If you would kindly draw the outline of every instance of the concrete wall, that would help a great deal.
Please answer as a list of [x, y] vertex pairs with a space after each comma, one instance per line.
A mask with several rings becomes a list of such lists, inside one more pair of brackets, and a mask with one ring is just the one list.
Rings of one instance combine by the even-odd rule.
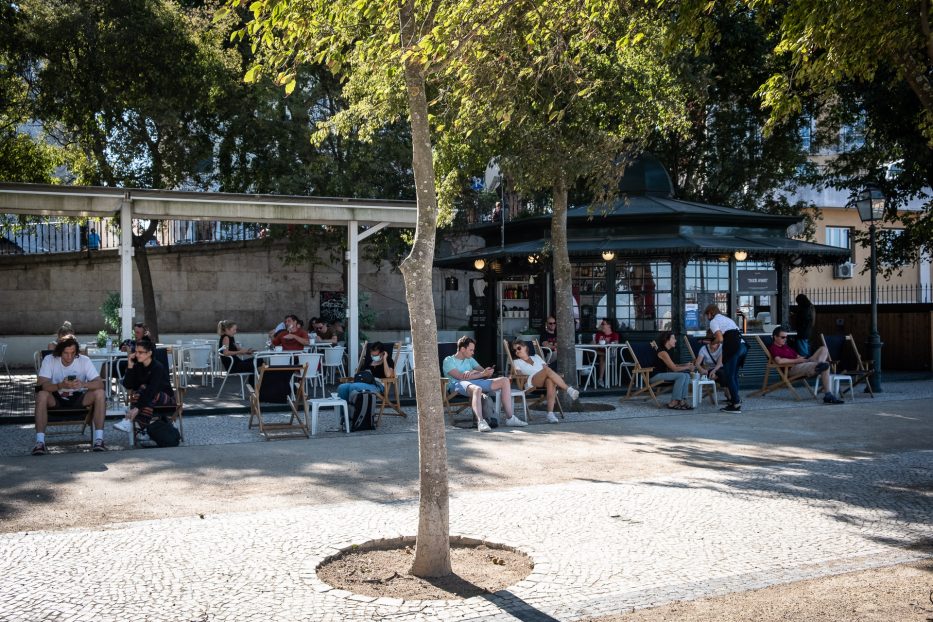
[[[306, 320], [320, 313], [320, 291], [343, 291], [342, 264], [331, 264], [325, 251], [320, 254], [318, 266], [284, 266], [284, 246], [257, 241], [147, 248], [155, 289], [161, 335], [204, 333], [213, 334], [219, 319], [230, 319], [238, 322], [241, 332], [260, 332], [273, 328], [285, 314], [293, 313]], [[100, 308], [108, 292], [119, 291], [119, 261], [116, 250], [95, 252], [0, 257], [0, 341], [11, 335], [38, 335], [51, 337], [64, 320], [70, 320], [79, 334], [93, 334], [105, 327]], [[370, 293], [370, 306], [376, 310], [376, 330], [408, 330], [409, 321], [402, 277], [385, 262], [378, 267], [360, 261], [360, 291]], [[468, 298], [466, 273], [435, 271], [433, 282], [439, 328], [456, 329], [465, 324]], [[135, 320], [143, 320], [142, 297], [134, 265], [134, 292]], [[444, 276], [459, 276], [459, 291], [444, 292]]]

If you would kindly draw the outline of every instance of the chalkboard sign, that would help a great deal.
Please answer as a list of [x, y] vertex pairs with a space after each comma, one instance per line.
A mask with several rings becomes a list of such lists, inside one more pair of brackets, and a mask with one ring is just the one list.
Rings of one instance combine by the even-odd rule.
[[542, 333], [544, 329], [544, 323], [546, 318], [544, 316], [545, 312], [544, 287], [539, 283], [528, 285], [529, 305], [529, 327], [533, 333]]
[[320, 291], [320, 316], [325, 322], [329, 324], [337, 320], [343, 321], [346, 317], [346, 310], [347, 304], [346, 295], [342, 292], [334, 292]]

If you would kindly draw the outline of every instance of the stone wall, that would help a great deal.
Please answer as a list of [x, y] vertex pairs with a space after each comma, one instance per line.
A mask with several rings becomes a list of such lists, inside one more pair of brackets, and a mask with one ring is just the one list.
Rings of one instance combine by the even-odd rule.
[[[235, 319], [243, 332], [269, 330], [286, 314], [293, 313], [306, 320], [320, 313], [320, 291], [343, 291], [342, 264], [330, 264], [326, 251], [321, 253], [319, 265], [286, 266], [282, 262], [285, 246], [258, 241], [177, 246], [147, 249], [155, 289], [160, 329], [164, 333], [194, 333], [213, 332], [219, 319]], [[0, 256], [0, 335], [52, 335], [65, 319], [70, 321], [80, 333], [93, 333], [104, 328], [100, 307], [109, 292], [120, 291], [119, 259], [116, 251], [48, 255]], [[369, 292], [370, 306], [376, 310], [376, 330], [408, 330], [409, 321], [402, 276], [384, 261], [379, 271], [375, 265], [360, 261], [360, 292]], [[433, 283], [439, 326], [455, 329], [466, 323], [467, 291], [465, 273], [435, 271]], [[143, 320], [142, 294], [133, 264], [135, 320]], [[459, 276], [460, 290], [444, 293], [444, 276]], [[446, 323], [440, 313], [446, 308]]]

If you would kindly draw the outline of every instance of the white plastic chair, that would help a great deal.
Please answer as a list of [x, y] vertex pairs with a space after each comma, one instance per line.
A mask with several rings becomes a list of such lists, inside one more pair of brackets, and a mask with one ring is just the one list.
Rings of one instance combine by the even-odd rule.
[[323, 368], [327, 371], [329, 380], [333, 384], [335, 374], [339, 369], [340, 377], [346, 376], [343, 358], [345, 349], [342, 345], [323, 349], [324, 360], [323, 358]]
[[[223, 380], [217, 395], [218, 399], [221, 395], [227, 379], [231, 376], [235, 376], [239, 378], [241, 389], [241, 399], [246, 399], [245, 386], [245, 379], [254, 374], [251, 372], [229, 372], [234, 363], [234, 356], [224, 354], [222, 349], [219, 353], [219, 360], [220, 366], [223, 371]], [[224, 361], [222, 357], [226, 357], [229, 361], [229, 366], [225, 365]]]
[[[594, 375], [597, 356], [597, 352], [593, 349], [583, 348], [575, 347], [576, 362], [576, 366], [578, 378], [582, 375], [586, 374], [586, 380], [583, 386], [583, 390], [586, 390]], [[588, 363], [584, 359], [584, 353], [589, 353], [590, 357]]]
[[314, 394], [314, 385], [320, 386], [321, 399], [325, 397], [325, 390], [324, 383], [321, 371], [321, 362], [324, 355], [320, 353], [304, 353], [296, 356], [296, 361], [298, 365], [303, 365], [307, 364], [307, 371], [305, 377], [305, 393], [310, 399]]
[[406, 386], [408, 387], [408, 393], [409, 397], [413, 397], [412, 390], [412, 372], [411, 363], [413, 356], [412, 350], [401, 348], [395, 363], [395, 374], [398, 379], [397, 382], [398, 392], [403, 393]]
[[12, 376], [9, 369], [8, 365], [5, 360], [5, 356], [8, 345], [4, 343], [5, 344], [0, 344], [0, 364], [2, 364], [6, 370], [9, 379], [12, 381]]
[[[212, 350], [210, 346], [197, 346], [185, 349], [185, 359], [183, 363], [183, 369], [187, 384], [188, 375], [196, 371], [200, 371], [201, 375], [201, 384], [205, 387], [205, 378], [212, 369]], [[211, 374], [210, 378], [211, 386], [213, 386], [213, 377]]]

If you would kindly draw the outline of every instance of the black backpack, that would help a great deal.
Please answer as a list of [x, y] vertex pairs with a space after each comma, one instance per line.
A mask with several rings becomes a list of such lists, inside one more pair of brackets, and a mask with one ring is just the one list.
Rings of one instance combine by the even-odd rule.
[[375, 430], [375, 411], [378, 398], [374, 392], [368, 391], [351, 391], [348, 402], [349, 409], [350, 429], [351, 432], [367, 430]]
[[492, 428], [497, 428], [499, 424], [495, 411], [494, 398], [484, 394], [481, 401], [482, 407], [482, 416]]
[[165, 417], [163, 416], [154, 420], [147, 426], [146, 430], [150, 439], [156, 443], [158, 447], [178, 447], [181, 436], [177, 428]]

